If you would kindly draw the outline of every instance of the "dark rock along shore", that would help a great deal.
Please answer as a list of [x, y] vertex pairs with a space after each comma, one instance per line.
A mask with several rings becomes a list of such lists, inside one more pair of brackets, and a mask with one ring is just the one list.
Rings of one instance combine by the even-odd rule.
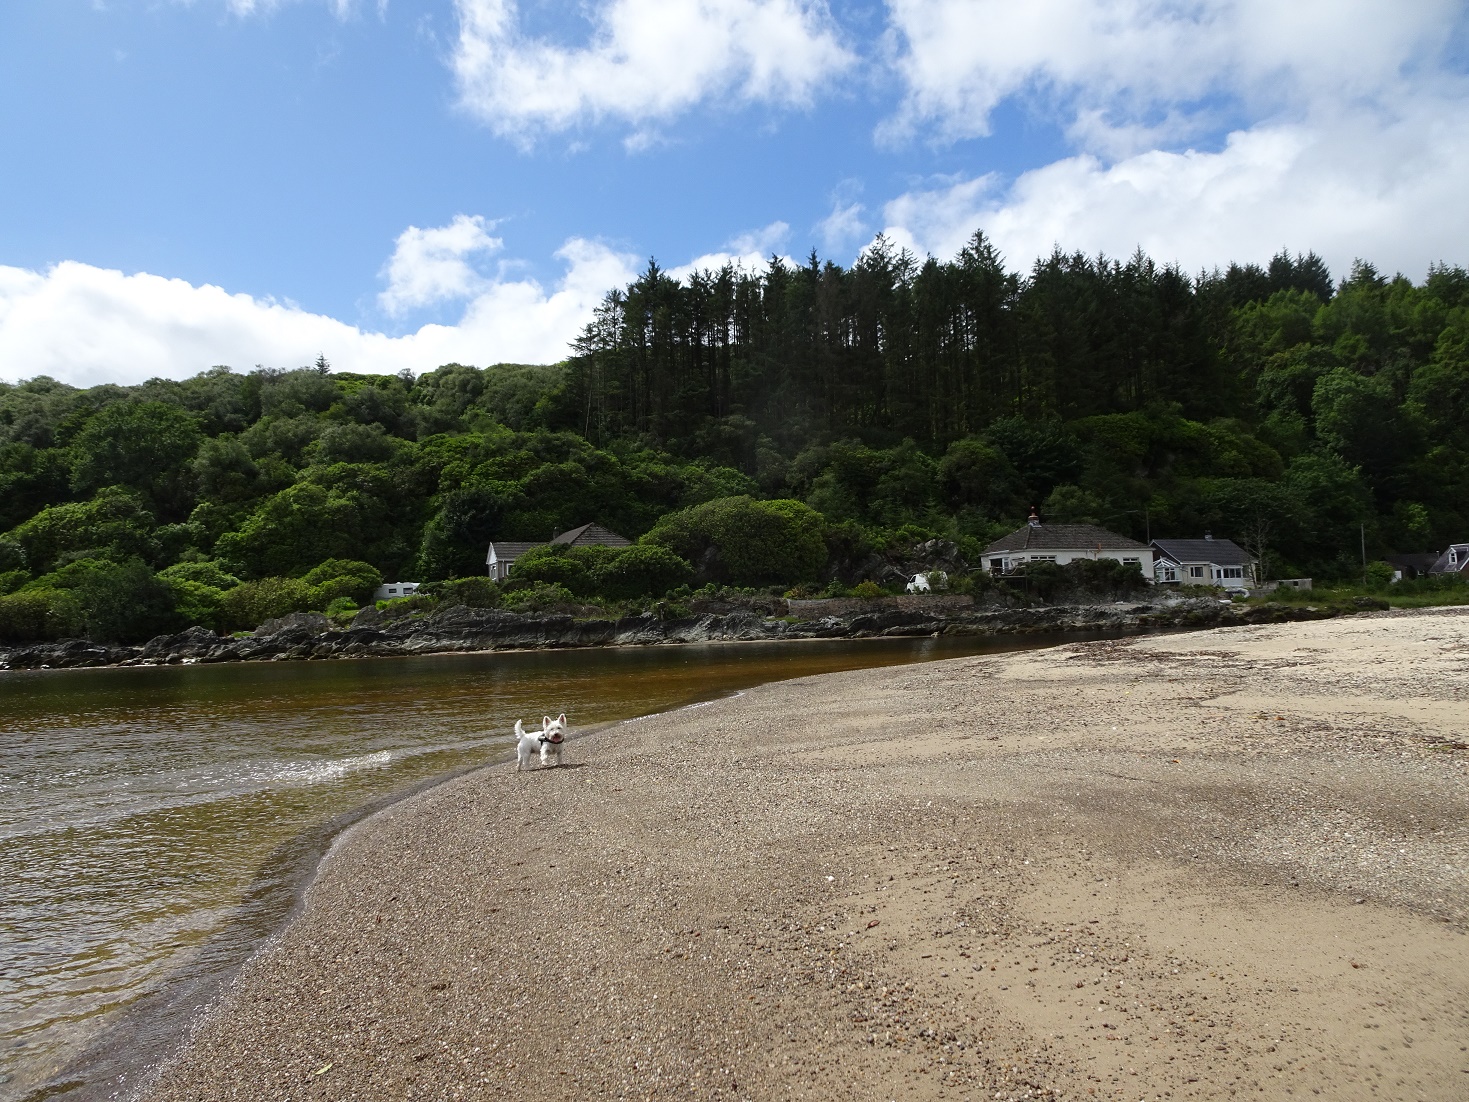
[[1022, 608], [887, 607], [798, 621], [738, 608], [664, 620], [650, 614], [619, 618], [578, 618], [568, 614], [527, 614], [453, 606], [422, 617], [393, 620], [360, 616], [347, 630], [334, 629], [321, 614], [298, 614], [267, 623], [248, 637], [222, 637], [202, 626], [137, 645], [119, 645], [77, 639], [0, 648], [0, 670], [401, 656], [434, 653], [680, 643], [894, 637], [945, 634], [1015, 634], [1224, 626], [1328, 618], [1357, 609], [1328, 606], [1249, 606], [1201, 598], [1150, 603], [1128, 602]]

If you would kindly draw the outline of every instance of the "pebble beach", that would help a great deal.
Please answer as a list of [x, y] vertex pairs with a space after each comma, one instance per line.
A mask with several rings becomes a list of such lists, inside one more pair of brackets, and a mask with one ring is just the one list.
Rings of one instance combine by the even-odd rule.
[[441, 784], [359, 823], [336, 841], [291, 922], [250, 960], [143, 1092], [149, 1102], [240, 1099], [1162, 1099], [1287, 1098], [1459, 1100], [1469, 1092], [1469, 609], [1435, 609], [1106, 641], [800, 679], [574, 737], [562, 768], [516, 773], [510, 761]]

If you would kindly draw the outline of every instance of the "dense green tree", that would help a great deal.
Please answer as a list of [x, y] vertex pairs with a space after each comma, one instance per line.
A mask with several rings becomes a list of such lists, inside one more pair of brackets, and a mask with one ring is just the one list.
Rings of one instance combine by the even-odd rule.
[[759, 501], [744, 496], [711, 501], [665, 516], [647, 535], [644, 542], [665, 548], [694, 566], [697, 579], [741, 586], [787, 584], [816, 579], [826, 562], [825, 523], [821, 515], [802, 502], [789, 500]]

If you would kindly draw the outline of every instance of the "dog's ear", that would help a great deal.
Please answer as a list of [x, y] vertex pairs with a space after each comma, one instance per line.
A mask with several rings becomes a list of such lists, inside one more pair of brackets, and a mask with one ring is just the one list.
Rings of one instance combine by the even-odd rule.
[[549, 715], [545, 715], [543, 718], [543, 728], [549, 728], [553, 721]]
[[563, 726], [567, 724], [567, 717], [565, 712], [558, 717], [558, 722], [562, 724]]

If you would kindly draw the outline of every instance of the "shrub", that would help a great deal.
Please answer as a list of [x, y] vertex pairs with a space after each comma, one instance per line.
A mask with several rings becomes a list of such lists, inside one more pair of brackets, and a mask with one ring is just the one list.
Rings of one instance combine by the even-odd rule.
[[224, 593], [221, 603], [220, 615], [222, 623], [229, 629], [251, 630], [266, 620], [317, 608], [316, 591], [302, 579], [267, 577], [256, 581], [246, 582]]
[[174, 589], [139, 558], [130, 558], [117, 562], [99, 558], [82, 558], [69, 563], [31, 583], [25, 591], [58, 590], [69, 592], [80, 611], [80, 629], [90, 638], [105, 642], [135, 642], [178, 629], [188, 623], [178, 614]]
[[518, 590], [538, 585], [553, 585], [562, 587], [571, 593], [580, 596], [590, 596], [595, 584], [590, 564], [611, 550], [606, 548], [569, 548], [547, 544], [529, 549], [516, 560], [508, 584], [513, 589]]
[[376, 607], [387, 619], [397, 619], [406, 617], [416, 613], [426, 613], [438, 607], [438, 601], [431, 596], [416, 592], [404, 597], [376, 601]]
[[508, 608], [518, 612], [535, 612], [551, 610], [563, 606], [574, 604], [576, 600], [575, 595], [563, 586], [554, 583], [538, 582], [523, 589], [518, 590], [507, 596]]
[[852, 596], [864, 599], [873, 599], [883, 596], [884, 591], [878, 584], [869, 579], [861, 582], [852, 589]]
[[11, 593], [21, 588], [31, 580], [30, 574], [22, 569], [0, 572], [0, 595]]
[[427, 583], [420, 588], [419, 592], [438, 599], [445, 606], [457, 605], [473, 608], [497, 608], [502, 600], [501, 588], [497, 583], [485, 576], [473, 576]]
[[51, 589], [31, 589], [0, 597], [0, 641], [12, 643], [47, 641], [79, 634], [82, 626], [81, 608], [70, 591]]
[[177, 578], [164, 578], [160, 575], [173, 592], [175, 607], [181, 620], [187, 623], [200, 625], [218, 631], [222, 623], [221, 612], [225, 590], [199, 582]]
[[1044, 561], [1027, 563], [1025, 574], [1025, 589], [1031, 594], [1049, 602], [1062, 599], [1095, 598], [1115, 598], [1142, 591], [1148, 584], [1139, 567], [1112, 559], [1101, 558], [1094, 560], [1076, 560], [1063, 566]]
[[646, 596], [661, 597], [676, 587], [688, 582], [694, 574], [690, 564], [664, 547], [651, 543], [614, 550], [610, 555], [601, 556], [591, 569], [592, 587], [596, 593], [613, 600], [623, 600]]
[[328, 559], [305, 574], [302, 581], [314, 590], [316, 606], [324, 608], [337, 598], [346, 597], [360, 605], [370, 600], [373, 593], [383, 582], [382, 573], [369, 564], [361, 561], [340, 559]]
[[738, 586], [787, 585], [816, 578], [826, 561], [825, 523], [821, 515], [803, 503], [791, 500], [759, 501], [745, 496], [717, 499], [662, 517], [642, 542], [662, 546], [694, 565], [699, 580], [721, 582]]
[[180, 562], [159, 571], [159, 577], [171, 582], [180, 581], [194, 582], [222, 591], [234, 588], [240, 584], [240, 580], [225, 570], [222, 563], [217, 560], [203, 561]]

